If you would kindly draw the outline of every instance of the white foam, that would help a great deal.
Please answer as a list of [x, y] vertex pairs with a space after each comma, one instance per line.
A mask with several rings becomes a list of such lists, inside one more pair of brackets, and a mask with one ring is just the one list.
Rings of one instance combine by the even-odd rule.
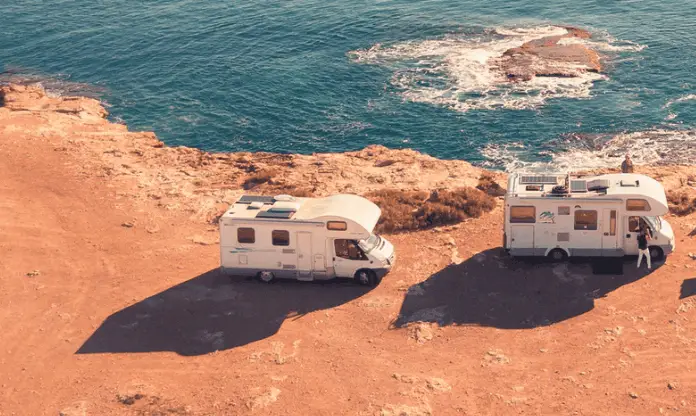
[[606, 79], [605, 75], [585, 71], [583, 67], [577, 66], [577, 77], [536, 77], [529, 81], [509, 82], [501, 71], [496, 70], [495, 61], [506, 51], [535, 39], [568, 33], [566, 29], [549, 25], [511, 28], [500, 27], [478, 35], [461, 35], [451, 34], [438, 39], [406, 41], [386, 46], [378, 43], [367, 49], [353, 51], [348, 54], [356, 62], [387, 66], [395, 71], [389, 83], [398, 89], [406, 100], [445, 106], [460, 111], [501, 108], [516, 109], [527, 109], [541, 107], [549, 98], [589, 98], [594, 81]]
[[534, 171], [574, 171], [612, 167], [619, 167], [626, 154], [630, 154], [636, 165], [696, 164], [696, 130], [673, 131], [669, 130], [653, 130], [649, 131], [617, 134], [604, 143], [589, 143], [581, 138], [567, 142], [567, 148], [549, 154], [550, 160], [542, 162], [528, 160], [538, 155], [529, 155], [520, 144], [504, 145], [487, 145], [481, 152], [487, 160], [484, 165], [495, 167], [502, 167], [507, 171], [523, 170]]
[[592, 49], [604, 52], [639, 52], [647, 48], [647, 46], [626, 40], [619, 40], [613, 37], [607, 35], [602, 37], [588, 39], [584, 39], [575, 37], [571, 38], [562, 38], [557, 43], [563, 45], [578, 44], [584, 45]]
[[662, 107], [663, 109], [668, 108], [674, 104], [687, 101], [696, 100], [696, 94], [688, 94], [675, 99], [670, 100]]

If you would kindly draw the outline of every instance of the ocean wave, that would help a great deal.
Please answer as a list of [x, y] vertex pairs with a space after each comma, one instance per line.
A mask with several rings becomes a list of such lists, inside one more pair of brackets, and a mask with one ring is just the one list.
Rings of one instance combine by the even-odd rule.
[[622, 133], [614, 135], [606, 134], [571, 134], [551, 143], [535, 153], [529, 152], [521, 143], [505, 144], [489, 144], [480, 151], [486, 159], [483, 165], [489, 167], [502, 168], [509, 172], [521, 170], [532, 171], [574, 171], [612, 167], [619, 167], [626, 154], [630, 154], [635, 164], [655, 166], [673, 164], [696, 165], [696, 130], [652, 130], [643, 132]]
[[694, 100], [696, 100], [696, 94], [687, 94], [675, 99], [668, 100], [666, 104], [661, 108], [665, 109], [668, 108], [677, 103]]
[[[567, 30], [561, 27], [548, 25], [514, 28], [498, 27], [475, 34], [450, 34], [437, 39], [407, 41], [388, 45], [378, 43], [369, 48], [349, 52], [349, 56], [354, 62], [386, 66], [394, 71], [389, 82], [406, 100], [444, 106], [462, 112], [474, 109], [531, 109], [541, 107], [549, 98], [589, 98], [594, 82], [606, 79], [606, 75], [590, 72], [578, 71], [578, 77], [535, 77], [528, 81], [510, 83], [504, 73], [496, 68], [495, 60], [509, 49], [518, 47], [527, 42], [545, 37], [567, 34]], [[640, 51], [644, 46], [605, 37], [594, 41], [593, 45], [602, 50]]]

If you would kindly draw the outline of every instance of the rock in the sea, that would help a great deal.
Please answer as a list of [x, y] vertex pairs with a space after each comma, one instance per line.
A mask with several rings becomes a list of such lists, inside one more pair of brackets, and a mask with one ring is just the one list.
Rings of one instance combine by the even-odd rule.
[[571, 39], [586, 39], [591, 36], [589, 32], [578, 28], [566, 27], [567, 33], [563, 35], [545, 37], [527, 42], [521, 46], [507, 50], [499, 60], [498, 65], [510, 81], [527, 81], [537, 76], [570, 77], [576, 77], [585, 72], [601, 72], [600, 55], [594, 50], [580, 43], [574, 43]]

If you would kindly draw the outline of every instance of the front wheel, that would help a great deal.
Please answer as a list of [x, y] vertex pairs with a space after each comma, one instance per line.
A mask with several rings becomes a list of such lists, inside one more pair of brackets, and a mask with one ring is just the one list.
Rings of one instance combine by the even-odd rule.
[[664, 256], [664, 252], [661, 248], [656, 246], [651, 246], [653, 247], [649, 247], [649, 252], [652, 261], [659, 261], [663, 260]]
[[256, 276], [259, 281], [266, 283], [270, 283], [274, 281], [275, 277], [273, 273], [268, 271], [260, 271]]
[[359, 284], [365, 286], [371, 286], [369, 287], [375, 286], [380, 282], [376, 275], [374, 271], [367, 269], [362, 269], [357, 271], [354, 277], [355, 281]]

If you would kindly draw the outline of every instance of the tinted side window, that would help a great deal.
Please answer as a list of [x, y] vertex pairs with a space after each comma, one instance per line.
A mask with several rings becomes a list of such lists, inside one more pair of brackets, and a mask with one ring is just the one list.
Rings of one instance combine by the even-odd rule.
[[328, 221], [327, 224], [327, 229], [330, 230], [343, 231], [347, 230], [347, 223], [343, 221]]
[[627, 211], [648, 211], [651, 209], [650, 205], [647, 200], [643, 199], [627, 199], [626, 203], [626, 207]]
[[510, 209], [510, 223], [536, 223], [536, 210], [534, 206], [512, 206]]
[[239, 243], [251, 244], [255, 243], [255, 230], [252, 228], [238, 228], [237, 231], [237, 238]]
[[289, 232], [284, 230], [273, 230], [272, 233], [272, 244], [275, 246], [289, 246], [290, 240]]
[[593, 210], [575, 210], [575, 223], [574, 230], [597, 230], [597, 211]]

